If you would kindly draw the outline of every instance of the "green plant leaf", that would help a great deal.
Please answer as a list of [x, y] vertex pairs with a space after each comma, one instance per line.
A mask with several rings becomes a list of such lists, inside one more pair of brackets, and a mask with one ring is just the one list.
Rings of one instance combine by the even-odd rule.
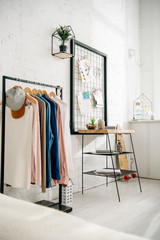
[[95, 121], [95, 119], [93, 117], [91, 120], [92, 125], [94, 125]]
[[60, 28], [57, 29], [57, 33], [60, 38], [63, 45], [65, 44], [65, 41], [66, 43], [69, 39], [69, 36], [71, 36], [71, 31], [68, 27], [67, 29], [66, 26], [61, 26], [60, 24]]

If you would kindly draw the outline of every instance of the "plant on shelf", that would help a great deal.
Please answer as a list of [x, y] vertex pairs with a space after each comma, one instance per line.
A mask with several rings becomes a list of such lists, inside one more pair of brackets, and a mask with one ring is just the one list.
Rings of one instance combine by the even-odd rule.
[[93, 117], [91, 120], [92, 125], [94, 125], [95, 121], [95, 119]]
[[93, 118], [92, 117], [91, 122], [92, 123], [86, 124], [87, 129], [91, 130], [95, 130], [98, 126], [99, 125], [95, 124], [95, 119]]
[[64, 44], [69, 40], [69, 38], [71, 35], [71, 31], [68, 27], [64, 26], [59, 26], [61, 27], [57, 29], [57, 33], [60, 39], [61, 43], [60, 47], [59, 45], [60, 51], [61, 52], [66, 52], [67, 48], [68, 47]]

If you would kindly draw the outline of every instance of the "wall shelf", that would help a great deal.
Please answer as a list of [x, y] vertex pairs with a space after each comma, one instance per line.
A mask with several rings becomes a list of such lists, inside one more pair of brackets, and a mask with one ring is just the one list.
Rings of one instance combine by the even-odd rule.
[[65, 52], [59, 52], [52, 54], [52, 55], [62, 59], [70, 58], [73, 57], [73, 54], [72, 54]]

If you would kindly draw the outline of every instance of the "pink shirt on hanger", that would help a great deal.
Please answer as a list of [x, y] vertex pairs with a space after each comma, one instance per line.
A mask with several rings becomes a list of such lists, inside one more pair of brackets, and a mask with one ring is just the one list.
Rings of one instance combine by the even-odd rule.
[[32, 130], [33, 132], [32, 137], [33, 135], [32, 142], [32, 155], [31, 172], [31, 182], [36, 184], [37, 185], [41, 186], [41, 150], [40, 133], [40, 127], [39, 112], [39, 108], [38, 101], [34, 98], [33, 98], [36, 102], [36, 104], [35, 104], [31, 102], [27, 99], [26, 102], [26, 104], [31, 103], [33, 108], [33, 121]]
[[69, 110], [67, 104], [63, 101], [57, 97], [53, 98], [50, 98], [59, 104], [61, 111], [62, 126], [64, 139], [64, 143], [66, 155], [68, 169], [69, 173], [74, 169], [73, 164], [72, 155], [71, 138], [69, 124]]
[[60, 162], [60, 168], [61, 180], [59, 180], [57, 181], [53, 179], [52, 182], [52, 186], [55, 186], [58, 181], [59, 184], [68, 185], [69, 179], [68, 166], [66, 156], [66, 152], [63, 133], [62, 121], [61, 110], [59, 105], [54, 99], [50, 98], [54, 103], [55, 101], [56, 107], [56, 114], [57, 118], [58, 134], [59, 146]]

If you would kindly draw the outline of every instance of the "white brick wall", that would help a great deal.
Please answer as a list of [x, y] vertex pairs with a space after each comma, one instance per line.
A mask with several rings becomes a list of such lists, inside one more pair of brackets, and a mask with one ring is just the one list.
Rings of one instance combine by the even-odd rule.
[[[139, 33], [138, 29], [139, 13], [139, 0], [99, 0], [99, 1], [57, 0], [33, 0], [0, 0], [0, 6], [1, 11], [0, 18], [0, 54], [1, 58], [0, 63], [0, 76], [5, 75], [49, 83], [56, 85], [57, 84], [63, 86], [64, 90], [64, 99], [69, 105], [70, 95], [70, 76], [69, 61], [56, 58], [50, 55], [51, 41], [51, 35], [55, 29], [59, 24], [66, 25], [71, 24], [76, 35], [76, 39], [89, 45], [107, 54], [108, 56], [108, 84], [108, 115], [109, 125], [115, 125], [118, 123], [123, 127], [127, 127], [127, 122], [132, 116], [132, 103], [139, 92], [140, 83], [139, 74], [140, 70], [128, 56], [128, 48], [134, 48], [139, 54]], [[72, 174], [72, 178], [74, 183], [74, 191], [79, 191], [81, 187], [81, 137], [77, 136], [72, 136], [73, 158], [75, 169]], [[28, 192], [22, 191], [18, 193], [13, 190], [8, 189], [6, 193], [19, 197], [30, 200], [34, 199], [47, 198], [47, 194], [40, 195], [38, 190], [32, 190]], [[93, 137], [85, 137], [85, 149], [104, 148], [104, 137], [96, 139]], [[99, 168], [105, 165], [105, 160], [97, 158], [85, 157], [85, 169], [94, 169]], [[105, 183], [104, 179], [85, 176], [85, 188]], [[56, 197], [55, 189], [52, 194]]]
[[160, 89], [160, 53], [159, 55], [160, 49], [160, 1], [158, 0], [140, 0], [140, 42], [141, 64], [141, 92], [145, 93], [150, 99], [152, 101], [153, 107], [153, 112], [154, 116], [158, 119], [160, 119], [160, 109], [159, 105], [160, 101], [160, 93], [159, 95]]

